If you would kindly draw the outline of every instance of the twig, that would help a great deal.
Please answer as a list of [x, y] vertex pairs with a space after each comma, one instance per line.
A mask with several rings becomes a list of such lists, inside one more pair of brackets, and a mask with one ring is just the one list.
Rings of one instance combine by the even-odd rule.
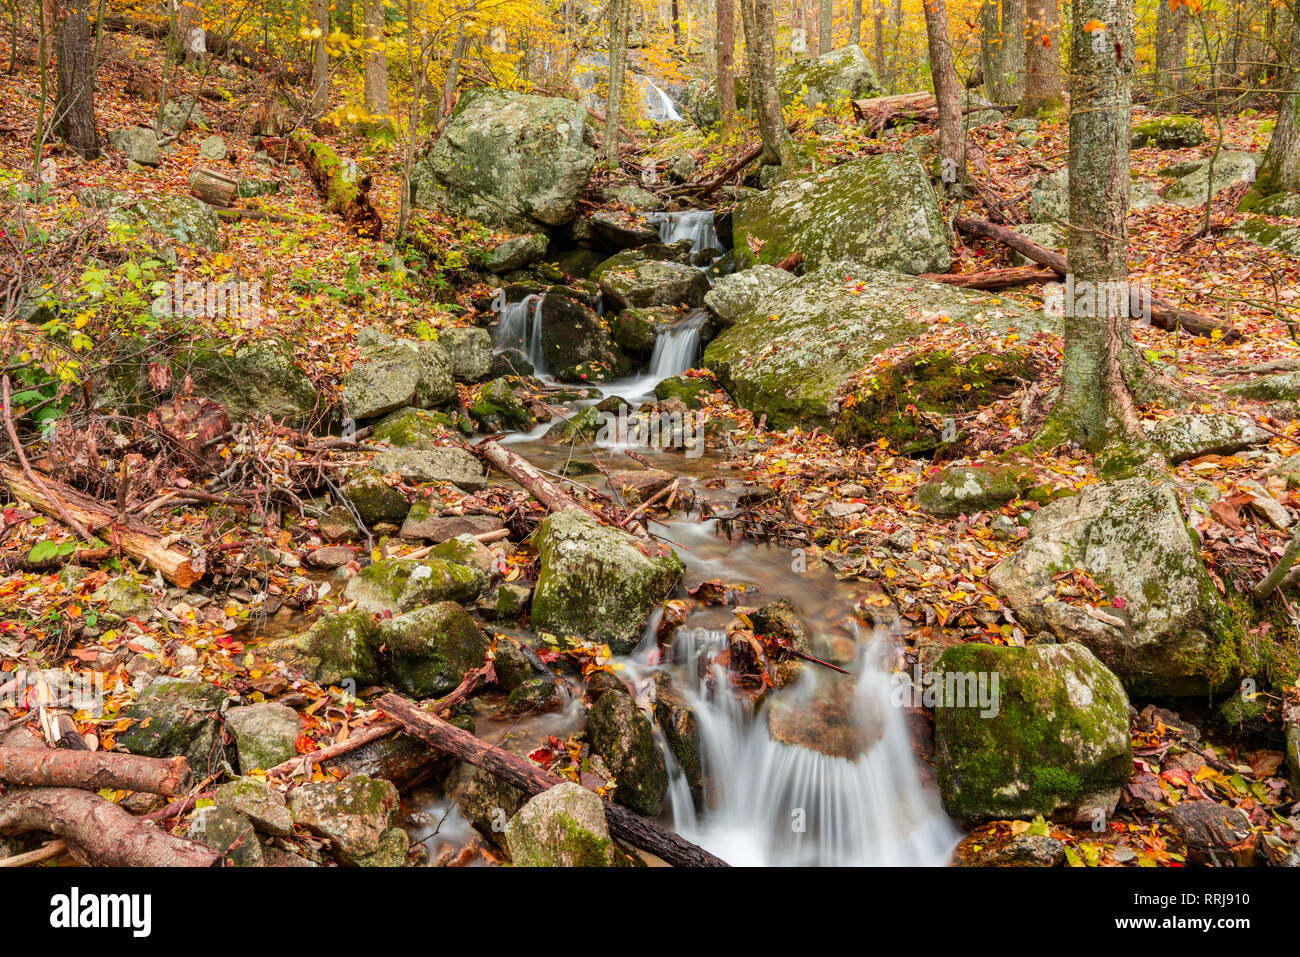
[[93, 540], [93, 535], [71, 516], [62, 500], [38, 479], [31, 468], [18, 437], [11, 413], [10, 382], [8, 375], [4, 375], [0, 380], [0, 390], [2, 394], [3, 414], [6, 430], [12, 443], [20, 465], [27, 479], [45, 495], [58, 513], [62, 521], [83, 539], [88, 542]]

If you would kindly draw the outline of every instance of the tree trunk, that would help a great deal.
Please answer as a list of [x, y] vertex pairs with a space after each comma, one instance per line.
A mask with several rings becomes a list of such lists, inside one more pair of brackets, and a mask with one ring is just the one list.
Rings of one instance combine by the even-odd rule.
[[620, 166], [620, 127], [629, 27], [629, 10], [630, 0], [610, 0], [607, 14], [609, 22], [609, 71], [607, 105], [605, 121], [604, 148], [607, 163], [612, 169]]
[[290, 141], [298, 157], [330, 209], [343, 217], [355, 234], [363, 238], [380, 240], [384, 223], [368, 195], [372, 180], [371, 176], [358, 171], [355, 164], [342, 159], [323, 141], [313, 139], [301, 130], [290, 136]]
[[740, 0], [750, 80], [750, 102], [755, 105], [763, 144], [762, 161], [764, 165], [792, 167], [795, 161], [793, 145], [784, 121], [776, 74], [775, 27], [772, 0]]
[[72, 150], [88, 160], [99, 155], [100, 143], [95, 123], [94, 100], [95, 73], [89, 7], [83, 2], [66, 10], [58, 29], [58, 100], [56, 106], [56, 128]]
[[848, 44], [861, 46], [862, 39], [863, 8], [865, 0], [850, 0], [850, 18]]
[[876, 69], [879, 77], [884, 83], [887, 71], [884, 40], [885, 19], [884, 0], [874, 0], [873, 9], [874, 55]]
[[1068, 264], [1077, 291], [1084, 282], [1097, 291], [1085, 310], [1067, 301], [1064, 320], [1064, 352], [1061, 393], [1044, 429], [1047, 439], [1069, 439], [1094, 452], [1117, 439], [1141, 435], [1125, 365], [1139, 361], [1125, 309], [1116, 308], [1118, 297], [1102, 293], [1117, 283], [1127, 288], [1127, 226], [1130, 180], [1131, 83], [1135, 37], [1133, 0], [1072, 0], [1069, 160], [1070, 218]]
[[0, 747], [0, 780], [20, 785], [66, 787], [95, 791], [105, 788], [147, 792], [168, 797], [180, 796], [188, 791], [193, 783], [191, 771], [185, 757], [154, 758], [121, 753], [65, 750], [31, 747]]
[[312, 110], [317, 115], [323, 114], [329, 107], [329, 56], [326, 42], [330, 29], [329, 6], [328, 0], [313, 0], [313, 15], [316, 28], [320, 30], [321, 35], [315, 40], [311, 81], [313, 93], [312, 98]]
[[1189, 23], [1188, 9], [1180, 5], [1177, 10], [1170, 10], [1168, 0], [1159, 0], [1155, 41], [1155, 69], [1154, 88], [1157, 109], [1170, 109], [1182, 83], [1186, 67]]
[[1025, 45], [1025, 74], [1024, 93], [1021, 103], [1021, 114], [1036, 115], [1062, 105], [1062, 78], [1059, 48], [1060, 14], [1057, 0], [1028, 0]]
[[923, 5], [930, 62], [938, 116], [937, 120], [941, 163], [941, 178], [947, 189], [957, 189], [966, 180], [965, 157], [965, 141], [960, 100], [960, 89], [955, 70], [949, 34], [948, 18], [945, 0], [924, 0]]
[[833, 0], [820, 0], [819, 7], [819, 54], [825, 54], [833, 49], [833, 21], [834, 17]]
[[372, 116], [386, 118], [390, 115], [388, 83], [387, 54], [384, 31], [385, 17], [384, 12], [385, 8], [380, 0], [364, 0], [365, 41], [364, 54], [364, 102], [366, 109]]
[[1300, 191], [1300, 92], [1295, 92], [1300, 81], [1300, 25], [1287, 20], [1284, 28], [1290, 38], [1282, 47], [1287, 53], [1287, 68], [1280, 70], [1281, 88], [1289, 91], [1280, 97], [1276, 124], [1251, 194], [1261, 197], [1276, 193]]
[[1025, 33], [1026, 27], [1026, 0], [986, 0], [981, 9], [982, 36], [981, 41], [981, 65], [987, 97], [999, 103], [1019, 103], [1024, 85], [1023, 75], [1026, 63]]
[[723, 134], [730, 134], [736, 127], [736, 103], [734, 66], [735, 44], [735, 0], [716, 0], [716, 44], [717, 84], [721, 125]]
[[461, 66], [469, 46], [470, 38], [465, 31], [461, 30], [458, 34], [452, 48], [446, 72], [441, 96], [436, 106], [435, 113], [436, 122], [440, 124], [449, 112], [454, 102]]

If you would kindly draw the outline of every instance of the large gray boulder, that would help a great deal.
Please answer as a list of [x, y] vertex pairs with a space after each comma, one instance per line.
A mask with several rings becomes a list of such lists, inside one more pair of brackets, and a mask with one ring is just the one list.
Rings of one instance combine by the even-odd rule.
[[107, 134], [111, 147], [127, 155], [130, 160], [145, 166], [160, 166], [160, 153], [157, 136], [152, 128], [144, 126], [137, 126], [126, 129], [111, 131]]
[[144, 196], [103, 187], [89, 187], [78, 191], [78, 203], [87, 208], [103, 210], [108, 223], [124, 226], [136, 231], [145, 247], [168, 262], [175, 262], [177, 257], [176, 246], [188, 246], [204, 252], [219, 252], [222, 248], [219, 219], [211, 207], [193, 197], [164, 193], [155, 193]]
[[508, 823], [505, 834], [513, 865], [523, 867], [589, 867], [612, 866], [617, 862], [617, 854], [609, 834], [602, 801], [594, 792], [574, 782], [565, 782], [556, 785], [530, 799]]
[[526, 231], [537, 226], [559, 226], [572, 219], [596, 158], [584, 108], [572, 100], [502, 91], [467, 91], [435, 144], [419, 158], [411, 175], [414, 205], [441, 209], [491, 225]]
[[813, 269], [830, 261], [851, 260], [870, 266], [906, 273], [946, 272], [951, 263], [949, 233], [929, 177], [919, 159], [910, 152], [863, 157], [814, 176], [788, 180], [737, 203], [733, 217], [734, 248], [737, 264], [745, 266], [760, 262], [776, 265], [797, 252], [802, 255], [806, 268]]
[[[1211, 188], [1211, 177], [1208, 158], [1196, 164], [1167, 187], [1163, 195], [1164, 200], [1186, 208], [1203, 205]], [[1256, 157], [1248, 153], [1223, 150], [1214, 160], [1212, 192], [1216, 193], [1239, 183], [1254, 181], [1257, 167]]]
[[592, 270], [590, 278], [598, 283], [605, 298], [615, 309], [684, 305], [696, 306], [701, 305], [709, 288], [708, 281], [702, 272], [690, 265], [670, 260], [654, 258], [636, 250], [627, 250], [613, 256]]
[[460, 683], [466, 672], [481, 665], [489, 645], [488, 638], [462, 606], [451, 600], [423, 606], [379, 623], [375, 638], [387, 655], [389, 678], [400, 692], [421, 699], [437, 697], [448, 693]]
[[594, 517], [580, 510], [565, 510], [549, 516], [534, 535], [539, 558], [539, 571], [530, 617], [535, 628], [559, 634], [608, 641], [615, 653], [629, 653], [640, 641], [643, 626], [653, 610], [671, 593], [681, 579], [683, 565], [671, 549], [642, 541], [627, 532], [600, 524]]
[[309, 425], [319, 414], [320, 398], [310, 378], [295, 364], [293, 354], [287, 344], [277, 339], [262, 339], [231, 349], [218, 343], [197, 343], [184, 347], [174, 355], [171, 364], [173, 383], [179, 383], [188, 375], [198, 394], [214, 399], [225, 407], [232, 421], [269, 416], [276, 421], [299, 426]]
[[446, 353], [450, 360], [452, 374], [456, 381], [472, 383], [481, 381], [487, 377], [491, 367], [493, 355], [491, 336], [487, 330], [479, 327], [455, 327], [440, 330], [438, 344]]
[[480, 571], [448, 561], [393, 558], [375, 562], [350, 579], [343, 594], [347, 600], [356, 602], [356, 609], [378, 615], [385, 612], [400, 614], [431, 603], [446, 601], [471, 601], [477, 598], [485, 581]]
[[[1233, 684], [1242, 674], [1244, 637], [1220, 599], [1201, 561], [1172, 486], [1139, 477], [1089, 486], [1076, 496], [1054, 502], [1036, 513], [1022, 547], [991, 570], [989, 580], [1028, 629], [1086, 645], [1121, 678], [1129, 692], [1151, 695], [1201, 694]], [[1111, 602], [1098, 608], [1086, 600], [1069, 602], [1058, 599], [1058, 576], [1078, 569], [1087, 573]]]
[[1025, 336], [1047, 326], [1047, 316], [1003, 300], [849, 262], [830, 263], [772, 291], [706, 348], [702, 364], [715, 373], [727, 392], [742, 406], [768, 415], [768, 423], [781, 428], [800, 423], [830, 426], [838, 414], [837, 396], [843, 384], [870, 363], [871, 358], [925, 330], [940, 315], [971, 326], [998, 331], [1013, 329]]
[[1151, 430], [1151, 439], [1165, 454], [1172, 465], [1207, 454], [1227, 455], [1267, 441], [1268, 435], [1258, 428], [1249, 417], [1230, 413], [1178, 414], [1162, 421]]
[[704, 298], [704, 304], [719, 328], [729, 328], [742, 315], [758, 308], [777, 290], [793, 281], [796, 277], [792, 272], [764, 263], [745, 270], [719, 277]]

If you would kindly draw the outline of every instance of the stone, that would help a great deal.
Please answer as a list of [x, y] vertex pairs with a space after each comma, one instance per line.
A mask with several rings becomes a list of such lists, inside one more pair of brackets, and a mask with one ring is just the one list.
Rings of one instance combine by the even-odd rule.
[[493, 644], [493, 662], [498, 687], [509, 693], [533, 678], [535, 673], [529, 655], [525, 652], [522, 644], [517, 639], [504, 635], [498, 635]]
[[392, 783], [359, 775], [353, 775], [339, 782], [319, 782], [300, 785], [289, 795], [289, 806], [296, 824], [319, 836], [328, 838], [344, 863], [355, 864], [380, 851], [384, 844], [392, 815], [399, 808], [399, 795]]
[[328, 546], [313, 550], [305, 555], [305, 562], [315, 568], [330, 570], [344, 566], [356, 559], [357, 553], [354, 549], [344, 546]]
[[750, 268], [717, 278], [704, 298], [704, 304], [719, 328], [725, 329], [733, 325], [743, 315], [759, 308], [777, 289], [795, 281], [794, 273], [766, 264], [760, 264]]
[[614, 794], [615, 802], [650, 817], [657, 816], [662, 808], [668, 782], [665, 760], [656, 743], [652, 723], [639, 709], [630, 696], [621, 694], [605, 694], [599, 698], [588, 713], [585, 733], [592, 752], [601, 756], [615, 777], [617, 784]]
[[398, 614], [437, 602], [450, 601], [470, 601], [478, 597], [483, 584], [483, 576], [476, 570], [441, 560], [425, 560], [393, 558], [377, 562], [363, 569], [349, 580], [344, 592], [345, 599], [357, 602], [357, 609], [372, 614], [387, 612]]
[[221, 853], [225, 861], [232, 866], [259, 867], [264, 865], [261, 847], [251, 822], [232, 808], [217, 805], [204, 807], [195, 811], [186, 830], [186, 837]]
[[224, 715], [225, 725], [235, 738], [241, 772], [246, 774], [255, 770], [272, 768], [296, 756], [300, 724], [298, 714], [286, 706], [273, 703], [260, 703], [228, 709]]
[[119, 618], [137, 618], [143, 622], [154, 614], [154, 596], [145, 590], [140, 583], [123, 574], [110, 579], [92, 593], [90, 597], [93, 602], [102, 604], [101, 610]]
[[272, 641], [264, 650], [268, 658], [285, 661], [288, 665], [307, 674], [314, 681], [324, 687], [352, 682], [360, 689], [377, 683], [380, 677], [380, 669], [373, 639], [376, 624], [368, 611], [354, 609], [343, 613], [321, 617], [314, 622], [308, 630], [297, 635]]
[[1131, 129], [1131, 148], [1155, 147], [1161, 149], [1178, 149], [1196, 146], [1206, 141], [1207, 137], [1201, 121], [1198, 117], [1184, 114], [1174, 114], [1133, 122]]
[[518, 620], [527, 611], [532, 597], [532, 588], [527, 585], [509, 582], [501, 582], [480, 599], [477, 607], [486, 618], [505, 621]]
[[[1025, 628], [1088, 646], [1123, 681], [1129, 692], [1150, 695], [1196, 694], [1234, 685], [1242, 674], [1245, 640], [1202, 565], [1172, 486], [1139, 478], [1087, 486], [1079, 495], [1052, 502], [1035, 513], [1027, 537], [1017, 551], [992, 569], [988, 582], [1003, 596]], [[1103, 608], [1057, 601], [1057, 575], [1077, 568], [1087, 572], [1112, 604]]]
[[226, 145], [222, 137], [214, 134], [207, 137], [201, 142], [198, 153], [199, 160], [220, 161], [225, 159], [227, 154]]
[[254, 777], [241, 777], [221, 785], [214, 796], [217, 806], [228, 807], [242, 815], [260, 831], [275, 836], [287, 837], [292, 834], [293, 820], [283, 797], [261, 779]]
[[1229, 232], [1230, 236], [1245, 239], [1258, 245], [1274, 249], [1289, 256], [1300, 256], [1300, 226], [1273, 224], [1262, 218], [1251, 217], [1246, 219]]
[[529, 797], [527, 793], [485, 770], [466, 766], [467, 774], [459, 788], [458, 805], [463, 815], [484, 838], [494, 846], [508, 853], [505, 834], [509, 819], [525, 804]]
[[539, 714], [558, 710], [564, 705], [564, 699], [554, 678], [543, 676], [529, 678], [521, 682], [509, 693], [506, 703], [498, 712], [499, 717], [514, 717], [532, 714]]
[[616, 493], [623, 503], [629, 506], [637, 506], [662, 491], [676, 479], [676, 474], [664, 470], [656, 469], [629, 469], [610, 472], [606, 477], [606, 482], [609, 488]]
[[647, 360], [652, 354], [655, 342], [659, 335], [680, 321], [681, 317], [676, 308], [671, 306], [661, 306], [646, 309], [634, 308], [625, 309], [619, 312], [611, 324], [612, 335], [616, 344], [627, 353]]
[[963, 821], [1052, 815], [1069, 822], [1087, 822], [1096, 808], [1109, 815], [1133, 769], [1128, 720], [1129, 700], [1118, 679], [1084, 646], [1072, 643], [1023, 647], [963, 644], [945, 650], [936, 669], [935, 743], [939, 790], [947, 813]]
[[696, 410], [701, 408], [703, 404], [702, 399], [707, 396], [716, 396], [725, 398], [712, 375], [694, 375], [680, 374], [662, 380], [654, 386], [654, 395], [660, 403], [679, 400], [687, 409]]
[[204, 252], [219, 252], [222, 248], [219, 218], [210, 206], [192, 197], [169, 193], [140, 195], [99, 187], [87, 187], [77, 193], [78, 202], [84, 207], [104, 210], [107, 223], [125, 227], [137, 233], [141, 248], [172, 264], [177, 260], [177, 247], [188, 247]]
[[568, 510], [549, 515], [535, 534], [534, 540], [540, 562], [531, 613], [533, 627], [561, 635], [607, 640], [615, 654], [629, 653], [640, 641], [643, 625], [655, 607], [671, 594], [682, 577], [683, 567], [673, 550], [650, 545], [621, 530], [601, 525], [596, 519], [581, 510]]
[[489, 225], [527, 231], [539, 226], [560, 226], [572, 220], [596, 159], [592, 136], [584, 107], [569, 99], [483, 89], [465, 92], [434, 145], [417, 160], [412, 175], [413, 202], [418, 207], [445, 209], [457, 216], [476, 219]]
[[[1060, 236], [1065, 237], [1064, 225], [1069, 221], [1068, 167], [1041, 176], [1035, 181], [1031, 193], [1029, 211], [1032, 224], [1051, 224], [1058, 227]], [[1158, 205], [1163, 201], [1153, 184], [1133, 176], [1130, 182], [1130, 210], [1139, 211]]]
[[905, 273], [946, 272], [951, 263], [949, 234], [928, 174], [916, 155], [903, 153], [870, 156], [844, 163], [814, 176], [787, 180], [737, 204], [732, 221], [737, 265], [778, 264], [794, 253], [801, 253], [807, 271], [847, 258], [871, 267]]
[[233, 695], [218, 687], [204, 682], [157, 676], [133, 703], [122, 709], [120, 717], [132, 719], [132, 726], [116, 735], [116, 746], [133, 754], [155, 757], [185, 756], [197, 781], [221, 765], [222, 753], [217, 716], [223, 703]]
[[641, 308], [682, 305], [700, 306], [709, 288], [708, 281], [702, 272], [687, 264], [654, 258], [641, 250], [627, 250], [608, 259], [592, 271], [591, 278], [598, 283], [607, 302], [618, 310], [634, 307]]
[[359, 867], [401, 867], [406, 865], [411, 842], [406, 830], [396, 826], [390, 826], [381, 833], [378, 848], [372, 853], [355, 857], [351, 863]]
[[618, 249], [633, 249], [659, 240], [658, 230], [650, 226], [639, 216], [625, 214], [615, 211], [600, 210], [587, 217], [590, 227], [606, 246]]
[[500, 518], [483, 515], [445, 516], [431, 514], [428, 508], [418, 502], [411, 510], [402, 526], [400, 534], [403, 538], [424, 540], [439, 543], [464, 535], [476, 536], [501, 529], [504, 525]]
[[484, 258], [484, 267], [491, 272], [501, 275], [520, 269], [545, 257], [549, 244], [548, 235], [539, 232], [511, 238], [495, 246]]
[[1054, 867], [1064, 865], [1066, 858], [1066, 845], [1048, 834], [1034, 834], [1026, 832], [1019, 834], [1010, 834], [992, 839], [982, 835], [970, 835], [963, 839], [954, 852], [953, 865], [961, 867]]
[[402, 522], [411, 507], [404, 492], [388, 484], [384, 476], [394, 470], [381, 470], [377, 468], [360, 468], [351, 472], [341, 491], [363, 522], [369, 525], [381, 522]]
[[1164, 452], [1171, 465], [1204, 455], [1228, 455], [1267, 441], [1268, 435], [1256, 427], [1253, 421], [1245, 416], [1228, 413], [1178, 414], [1162, 421], [1151, 430], [1152, 441]]
[[949, 518], [998, 508], [1019, 495], [1026, 476], [1022, 470], [1005, 466], [987, 465], [979, 467], [953, 466], [946, 468], [917, 488], [915, 498], [918, 507], [932, 515]]
[[417, 483], [449, 482], [466, 491], [477, 491], [487, 487], [487, 478], [483, 467], [477, 458], [468, 449], [458, 446], [444, 446], [430, 449], [402, 448], [383, 451], [377, 454], [372, 461], [372, 466], [383, 474], [397, 474], [405, 481]]
[[489, 646], [488, 638], [464, 609], [454, 601], [442, 601], [426, 605], [380, 622], [375, 633], [376, 642], [386, 650], [388, 677], [400, 692], [419, 699], [439, 697], [453, 690], [461, 681], [466, 673], [482, 664]]
[[171, 131], [176, 133], [183, 132], [191, 126], [195, 126], [206, 129], [212, 124], [193, 98], [180, 101], [168, 100], [164, 105], [161, 115], [161, 125]]
[[1191, 863], [1206, 865], [1245, 864], [1253, 862], [1255, 855], [1253, 846], [1242, 847], [1251, 836], [1251, 824], [1249, 816], [1239, 808], [1223, 806], [1211, 800], [1187, 799], [1172, 807], [1167, 813], [1168, 826], [1186, 849]]
[[[1167, 187], [1163, 195], [1164, 200], [1186, 208], [1205, 204], [1210, 181], [1209, 161], [1205, 160], [1197, 164]], [[1218, 154], [1215, 163], [1212, 191], [1216, 193], [1239, 183], [1254, 181], [1257, 165], [1255, 157], [1248, 153], [1225, 151]]]
[[218, 342], [199, 342], [179, 349], [171, 363], [173, 382], [179, 384], [188, 376], [193, 383], [196, 395], [209, 397], [224, 406], [233, 422], [270, 416], [273, 420], [298, 427], [309, 426], [318, 417], [322, 404], [314, 384], [295, 363], [292, 351], [287, 343], [277, 339], [262, 339], [232, 349]]
[[356, 421], [371, 419], [414, 404], [421, 371], [421, 364], [417, 350], [404, 343], [393, 342], [364, 348], [343, 379], [343, 407], [346, 415]]
[[475, 327], [455, 327], [440, 330], [438, 342], [450, 359], [452, 372], [456, 381], [473, 383], [481, 381], [487, 377], [492, 363], [492, 341], [487, 329]]
[[[449, 437], [453, 435], [452, 421], [445, 413], [428, 411], [412, 407], [407, 407], [387, 415], [376, 424], [373, 438], [378, 442], [385, 442], [396, 447], [423, 449], [436, 449], [447, 445]], [[450, 365], [448, 365], [448, 381], [452, 381], [450, 373]]]
[[526, 431], [536, 424], [536, 419], [515, 393], [506, 378], [494, 378], [483, 386], [470, 408], [470, 413], [479, 423], [482, 430], [486, 432], [511, 431]]
[[545, 294], [539, 306], [541, 349], [546, 363], [562, 381], [583, 382], [582, 374], [576, 371], [582, 366], [590, 381], [601, 381], [631, 372], [631, 363], [614, 342], [608, 324], [590, 307], [577, 297], [554, 288]]
[[136, 126], [124, 130], [110, 131], [107, 136], [111, 147], [126, 154], [129, 159], [144, 166], [157, 167], [161, 161], [157, 137], [152, 128], [145, 126]]
[[613, 866], [619, 861], [607, 826], [602, 800], [595, 793], [573, 782], [562, 782], [531, 798], [507, 824], [505, 835], [513, 864], [522, 867], [592, 867]]
[[345, 505], [330, 506], [318, 521], [318, 529], [323, 538], [329, 541], [348, 541], [355, 540], [360, 534], [360, 529], [350, 510]]

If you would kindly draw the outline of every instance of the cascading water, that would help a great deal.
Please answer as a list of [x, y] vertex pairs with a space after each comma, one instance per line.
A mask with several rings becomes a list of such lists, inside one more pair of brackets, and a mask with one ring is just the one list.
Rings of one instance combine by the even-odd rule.
[[700, 338], [707, 317], [702, 313], [695, 313], [683, 319], [671, 328], [657, 335], [646, 375], [654, 378], [656, 383], [661, 380], [693, 368], [700, 353]]
[[650, 118], [662, 122], [682, 122], [682, 117], [669, 94], [651, 80], [645, 79], [649, 97], [657, 97], [657, 105], [647, 104], [647, 113]]
[[692, 243], [692, 255], [706, 249], [722, 250], [723, 246], [715, 230], [713, 210], [690, 210], [692, 211], [647, 214], [646, 221], [658, 224], [661, 241], [665, 243], [673, 243], [683, 239], [690, 239]]
[[541, 342], [541, 308], [542, 294], [531, 294], [514, 303], [505, 303], [505, 290], [499, 290], [491, 306], [498, 316], [495, 335], [495, 346], [498, 351], [506, 349], [517, 349], [525, 355], [538, 375], [546, 371], [546, 365]]

